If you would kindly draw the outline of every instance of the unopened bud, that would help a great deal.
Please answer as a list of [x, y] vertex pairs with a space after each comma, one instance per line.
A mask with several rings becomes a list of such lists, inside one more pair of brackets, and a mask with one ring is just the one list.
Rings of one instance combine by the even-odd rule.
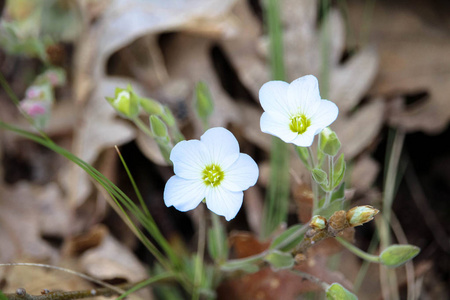
[[162, 105], [158, 102], [152, 99], [144, 98], [140, 98], [140, 104], [144, 110], [144, 111], [150, 115], [155, 115], [160, 116], [164, 113], [164, 109]]
[[150, 125], [152, 133], [157, 137], [162, 138], [168, 138], [168, 130], [166, 125], [159, 117], [155, 115], [151, 115], [150, 118]]
[[348, 225], [346, 217], [346, 213], [344, 210], [341, 210], [337, 211], [329, 218], [328, 223], [328, 229], [329, 233], [333, 236], [335, 236], [341, 231], [345, 229]]
[[22, 110], [32, 117], [35, 117], [46, 114], [48, 111], [47, 106], [44, 102], [32, 99], [25, 99], [20, 102], [20, 106]]
[[66, 74], [63, 68], [53, 68], [48, 70], [39, 77], [38, 80], [47, 80], [53, 87], [60, 86], [64, 85], [66, 81]]
[[316, 230], [321, 230], [325, 229], [327, 225], [327, 221], [326, 218], [323, 217], [318, 215], [314, 215], [316, 216], [313, 216], [309, 224], [310, 227]]
[[162, 115], [161, 116], [161, 117], [164, 121], [169, 127], [173, 127], [176, 123], [175, 117], [173, 115], [169, 107], [165, 106], [163, 108], [164, 110]]
[[379, 211], [379, 210], [371, 206], [367, 205], [363, 206], [357, 206], [347, 211], [346, 216], [348, 222], [352, 227], [361, 225], [372, 220], [374, 217]]
[[115, 94], [115, 98], [106, 97], [109, 103], [114, 107], [116, 111], [124, 117], [131, 119], [133, 119], [138, 116], [139, 110], [139, 100], [136, 94], [132, 90], [130, 86], [126, 89], [117, 88]]
[[320, 150], [324, 153], [328, 155], [333, 156], [337, 155], [338, 152], [341, 146], [341, 144], [335, 132], [333, 131], [328, 127], [326, 127], [326, 128], [322, 130], [320, 134], [319, 145]]
[[207, 85], [203, 82], [198, 82], [195, 89], [196, 95], [195, 108], [198, 115], [201, 119], [203, 122], [207, 122], [208, 117], [211, 115], [214, 109], [214, 105], [211, 94]]

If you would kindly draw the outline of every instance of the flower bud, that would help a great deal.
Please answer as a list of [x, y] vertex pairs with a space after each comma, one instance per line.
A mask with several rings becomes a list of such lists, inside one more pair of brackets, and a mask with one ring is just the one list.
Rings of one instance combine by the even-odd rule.
[[322, 130], [320, 134], [319, 145], [320, 150], [324, 153], [328, 155], [333, 156], [337, 155], [338, 152], [341, 146], [341, 144], [335, 132], [333, 131], [328, 127], [327, 127]]
[[421, 248], [411, 245], [406, 244], [402, 245], [392, 245], [385, 249], [379, 256], [381, 263], [386, 266], [391, 268], [395, 268], [404, 264], [419, 254]]
[[352, 293], [342, 286], [341, 284], [337, 283], [332, 283], [326, 290], [326, 294], [327, 300], [358, 300], [357, 296]]
[[195, 89], [196, 93], [195, 106], [196, 111], [201, 120], [206, 124], [207, 120], [212, 113], [214, 109], [214, 105], [213, 102], [208, 86], [203, 82], [198, 82]]
[[47, 125], [50, 118], [51, 106], [51, 101], [44, 101], [37, 99], [25, 99], [20, 102], [20, 107], [31, 119], [33, 123], [37, 128], [42, 129]]
[[152, 99], [144, 98], [140, 98], [140, 104], [144, 110], [146, 112], [150, 115], [154, 115], [161, 116], [164, 112], [164, 107], [158, 102]]
[[39, 76], [38, 80], [45, 80], [49, 82], [52, 87], [55, 87], [64, 85], [66, 81], [66, 75], [65, 71], [61, 68], [51, 68], [46, 71], [46, 72]]
[[325, 229], [327, 225], [327, 221], [326, 218], [323, 217], [318, 215], [314, 215], [316, 216], [313, 216], [309, 224], [310, 227], [316, 230], [321, 230]]
[[367, 205], [363, 206], [357, 206], [347, 211], [346, 216], [348, 222], [352, 227], [361, 225], [364, 223], [371, 221], [374, 217], [379, 211], [379, 210], [371, 206]]
[[164, 105], [163, 110], [164, 110], [162, 115], [161, 116], [161, 117], [168, 126], [171, 127], [175, 126], [176, 122], [175, 118], [172, 113], [169, 107], [165, 106]]
[[341, 231], [348, 227], [348, 224], [346, 218], [346, 213], [344, 210], [340, 210], [338, 211], [337, 211], [329, 218], [328, 223], [328, 232], [333, 236], [335, 236]]
[[157, 137], [160, 138], [168, 139], [169, 138], [168, 131], [166, 124], [157, 116], [155, 115], [151, 115], [149, 119], [150, 121], [150, 125], [152, 133]]
[[130, 85], [127, 89], [116, 88], [115, 94], [115, 98], [105, 97], [108, 101], [115, 109], [119, 114], [126, 118], [132, 119], [136, 118], [139, 112], [139, 101], [137, 96], [132, 90]]

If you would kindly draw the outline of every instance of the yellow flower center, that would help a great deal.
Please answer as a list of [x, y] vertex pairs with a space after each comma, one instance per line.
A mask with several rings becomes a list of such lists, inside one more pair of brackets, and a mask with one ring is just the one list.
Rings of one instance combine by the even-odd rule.
[[202, 175], [203, 182], [207, 185], [214, 187], [218, 186], [222, 181], [224, 177], [224, 173], [219, 166], [215, 164], [211, 164], [211, 165], [206, 166], [202, 173], [203, 177]]
[[304, 114], [300, 114], [296, 116], [293, 116], [291, 119], [290, 126], [289, 124], [291, 131], [292, 131], [299, 134], [303, 134], [311, 124], [311, 120], [307, 118]]

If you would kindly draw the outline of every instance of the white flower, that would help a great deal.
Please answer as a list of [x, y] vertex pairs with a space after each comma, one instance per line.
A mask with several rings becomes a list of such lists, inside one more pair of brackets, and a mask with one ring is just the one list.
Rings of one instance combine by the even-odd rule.
[[333, 102], [326, 100], [322, 100], [319, 93], [318, 82], [316, 78], [312, 75], [308, 75], [294, 80], [291, 84], [281, 81], [271, 81], [264, 84], [259, 91], [259, 96], [261, 104], [265, 112], [261, 115], [260, 125], [262, 131], [278, 137], [286, 143], [292, 143], [298, 146], [305, 147], [309, 147], [313, 142], [315, 135], [319, 133], [336, 119], [338, 114], [338, 108]]
[[196, 208], [204, 198], [208, 208], [216, 214], [224, 216], [228, 221], [234, 218], [238, 212], [243, 202], [243, 191], [254, 185], [257, 180], [259, 172], [257, 164], [250, 156], [239, 152], [239, 144], [231, 132], [221, 127], [208, 129], [199, 140], [180, 141], [171, 151], [170, 159], [173, 163], [175, 175], [168, 180], [164, 192], [164, 200], [167, 207], [173, 206], [180, 211], [187, 211]]

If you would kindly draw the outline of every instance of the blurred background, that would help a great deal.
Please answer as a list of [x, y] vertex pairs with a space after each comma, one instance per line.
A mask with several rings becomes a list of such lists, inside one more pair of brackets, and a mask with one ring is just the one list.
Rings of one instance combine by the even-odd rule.
[[[26, 91], [50, 65], [63, 68], [65, 82], [52, 88], [53, 106], [45, 131], [50, 138], [97, 168], [130, 195], [135, 196], [113, 146], [118, 145], [157, 223], [178, 251], [195, 251], [197, 212], [181, 213], [165, 206], [161, 197], [165, 183], [173, 173], [160, 154], [156, 143], [137, 130], [133, 124], [117, 116], [104, 98], [114, 96], [114, 88], [131, 85], [138, 94], [158, 100], [172, 109], [186, 138], [198, 138], [203, 132], [201, 123], [195, 116], [192, 105], [195, 85], [200, 79], [209, 85], [215, 106], [210, 125], [227, 127], [235, 134], [244, 152], [252, 156], [260, 166], [260, 178], [257, 185], [246, 192], [243, 207], [236, 218], [227, 224], [236, 258], [264, 248], [267, 241], [257, 240], [263, 222], [263, 201], [269, 177], [270, 136], [260, 132], [259, 119], [262, 113], [258, 98], [260, 86], [271, 79], [269, 42], [265, 21], [265, 2], [261, 0], [75, 0], [2, 0], [0, 4], [0, 70], [19, 100], [26, 98]], [[351, 206], [369, 204], [380, 207], [386, 161], [393, 132], [405, 133], [398, 173], [400, 178], [393, 205], [393, 229], [396, 242], [416, 245], [423, 250], [413, 263], [414, 287], [418, 299], [446, 299], [450, 293], [450, 153], [448, 148], [450, 107], [450, 2], [445, 0], [364, 0], [317, 1], [313, 0], [280, 0], [285, 74], [288, 82], [307, 74], [315, 74], [319, 79], [322, 97], [335, 102], [341, 110], [338, 119], [331, 127], [339, 136], [349, 165], [346, 176], [347, 197]], [[146, 277], [153, 260], [105, 200], [105, 194], [75, 165], [49, 150], [3, 129], [0, 134], [0, 262], [38, 262], [64, 266], [113, 283], [138, 281]], [[225, 282], [218, 290], [219, 299], [254, 299], [262, 289], [269, 299], [298, 299], [315, 288], [285, 274], [258, 273], [243, 280]], [[89, 288], [89, 283], [70, 275], [36, 268], [2, 268], [0, 272], [0, 289], [10, 292], [21, 286], [35, 294], [44, 288], [70, 290]], [[310, 271], [325, 280], [354, 283], [362, 262], [335, 243], [325, 243], [316, 251]], [[308, 173], [294, 157], [290, 165], [291, 185], [288, 225], [309, 221], [311, 203]], [[0, 89], [0, 120], [32, 130], [4, 89]], [[378, 266], [371, 265], [357, 293], [361, 299], [382, 299]], [[367, 250], [376, 226], [370, 223], [356, 229], [355, 242], [361, 248]], [[397, 271], [401, 299], [406, 299], [406, 277], [404, 267]], [[142, 299], [164, 299], [164, 292], [148, 290], [141, 294]], [[269, 282], [282, 282], [271, 291], [265, 290]]]

